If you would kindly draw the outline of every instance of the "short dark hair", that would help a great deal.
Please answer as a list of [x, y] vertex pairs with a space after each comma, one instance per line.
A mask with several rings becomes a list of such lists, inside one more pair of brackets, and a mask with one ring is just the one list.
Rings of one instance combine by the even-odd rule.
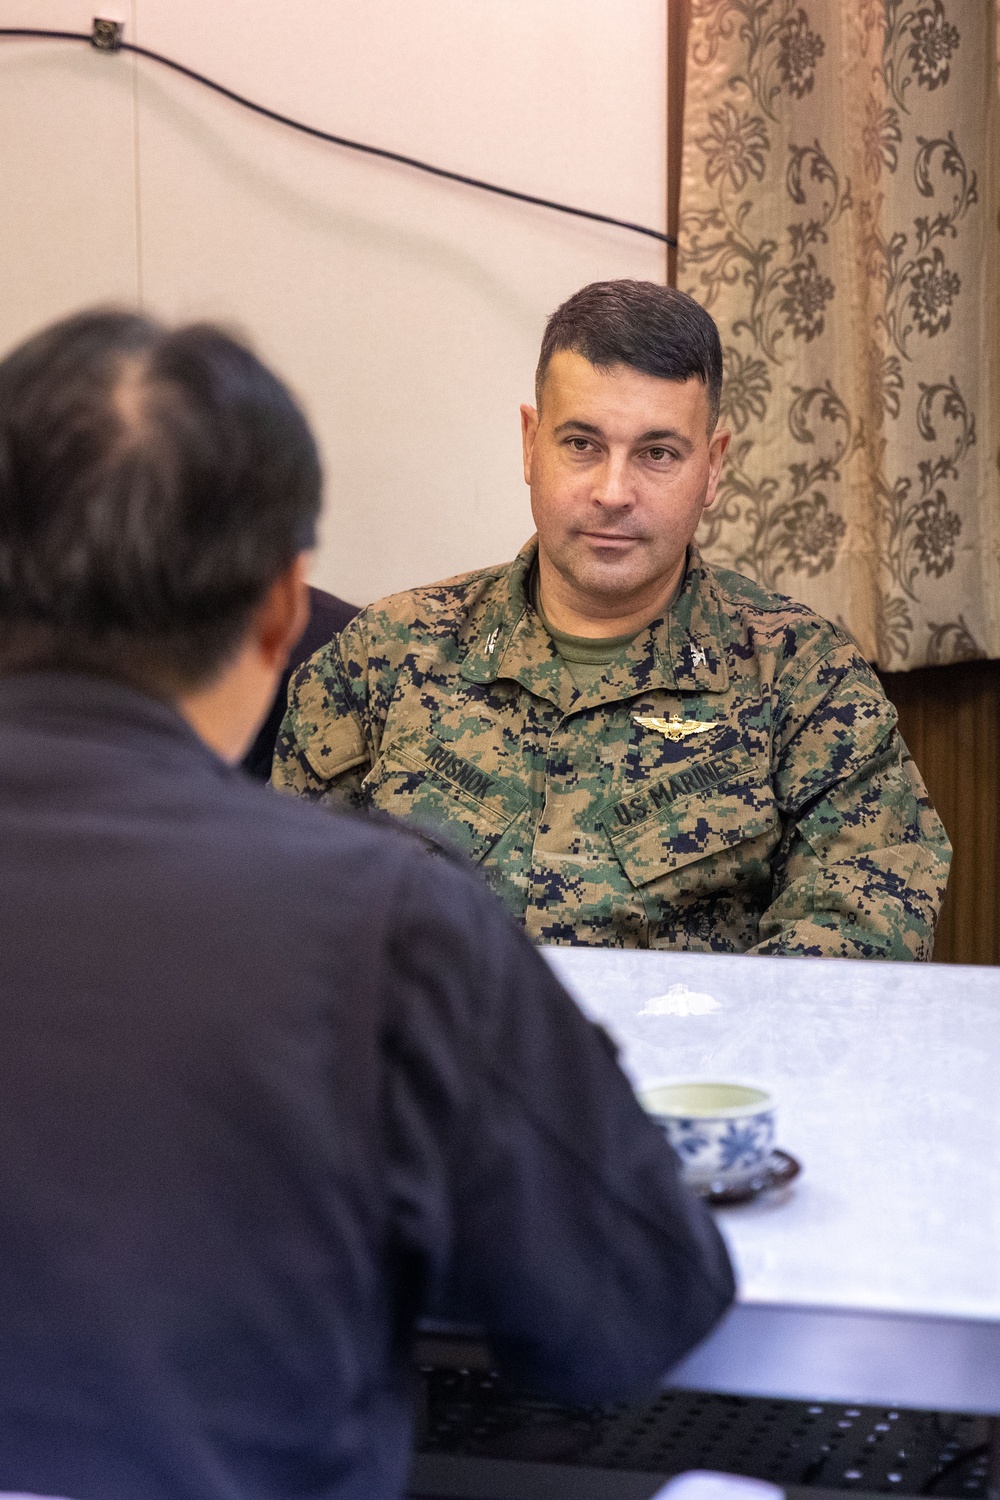
[[540, 409], [542, 388], [552, 355], [565, 349], [578, 353], [599, 369], [622, 363], [648, 375], [680, 382], [696, 376], [706, 384], [710, 433], [718, 421], [723, 373], [721, 345], [714, 319], [692, 297], [672, 287], [646, 281], [626, 279], [591, 283], [569, 298], [548, 318], [536, 373], [536, 402]]
[[0, 365], [0, 671], [39, 666], [86, 670], [129, 680], [158, 693], [175, 694], [212, 680], [239, 647], [255, 607], [298, 552], [314, 543], [322, 479], [316, 447], [305, 418], [287, 389], [241, 341], [208, 324], [172, 329], [131, 311], [105, 310], [83, 313], [54, 325], [17, 348]]

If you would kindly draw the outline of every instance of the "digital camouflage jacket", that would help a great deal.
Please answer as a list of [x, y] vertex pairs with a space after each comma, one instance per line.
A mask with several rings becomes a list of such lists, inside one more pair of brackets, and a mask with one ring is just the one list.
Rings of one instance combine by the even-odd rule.
[[364, 610], [294, 677], [274, 765], [274, 784], [330, 806], [382, 809], [465, 852], [535, 939], [549, 943], [894, 959], [928, 959], [951, 856], [947, 837], [896, 727], [896, 713], [850, 639], [811, 611], [732, 572], [710, 568], [692, 547], [684, 583], [667, 617], [654, 622], [580, 692], [526, 595], [538, 545], [533, 539], [512, 562], [392, 596]]

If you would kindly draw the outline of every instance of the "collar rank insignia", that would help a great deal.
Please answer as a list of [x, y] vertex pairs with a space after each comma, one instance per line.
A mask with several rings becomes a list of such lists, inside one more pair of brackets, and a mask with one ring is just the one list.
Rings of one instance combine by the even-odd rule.
[[673, 741], [680, 740], [689, 736], [704, 733], [716, 727], [717, 721], [712, 720], [706, 721], [683, 719], [676, 715], [666, 719], [656, 717], [633, 714], [633, 720], [643, 728], [656, 731]]

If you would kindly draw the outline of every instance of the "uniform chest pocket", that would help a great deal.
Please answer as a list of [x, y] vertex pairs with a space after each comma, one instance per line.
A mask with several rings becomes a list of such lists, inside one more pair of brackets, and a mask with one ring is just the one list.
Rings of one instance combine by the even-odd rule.
[[446, 745], [428, 737], [417, 741], [397, 742], [386, 747], [362, 785], [370, 804], [387, 813], [412, 823], [433, 838], [438, 838], [475, 861], [482, 861], [529, 802], [514, 784], [458, 756]]
[[769, 856], [780, 836], [780, 819], [770, 784], [750, 769], [736, 779], [673, 796], [670, 782], [657, 783], [602, 810], [602, 820], [623, 870], [633, 885], [642, 888], [657, 880], [666, 880], [673, 891], [706, 893], [769, 879]]

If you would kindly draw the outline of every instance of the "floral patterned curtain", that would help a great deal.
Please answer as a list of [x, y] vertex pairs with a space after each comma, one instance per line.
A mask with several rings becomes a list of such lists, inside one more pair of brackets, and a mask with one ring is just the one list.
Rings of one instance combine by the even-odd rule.
[[718, 501], [704, 521], [700, 539], [707, 557], [803, 601], [850, 630], [869, 659], [888, 671], [1000, 654], [1000, 116], [996, 63], [997, 16], [988, 0], [692, 0], [687, 63], [678, 283], [712, 311], [722, 334], [726, 375], [722, 417], [734, 434]]

